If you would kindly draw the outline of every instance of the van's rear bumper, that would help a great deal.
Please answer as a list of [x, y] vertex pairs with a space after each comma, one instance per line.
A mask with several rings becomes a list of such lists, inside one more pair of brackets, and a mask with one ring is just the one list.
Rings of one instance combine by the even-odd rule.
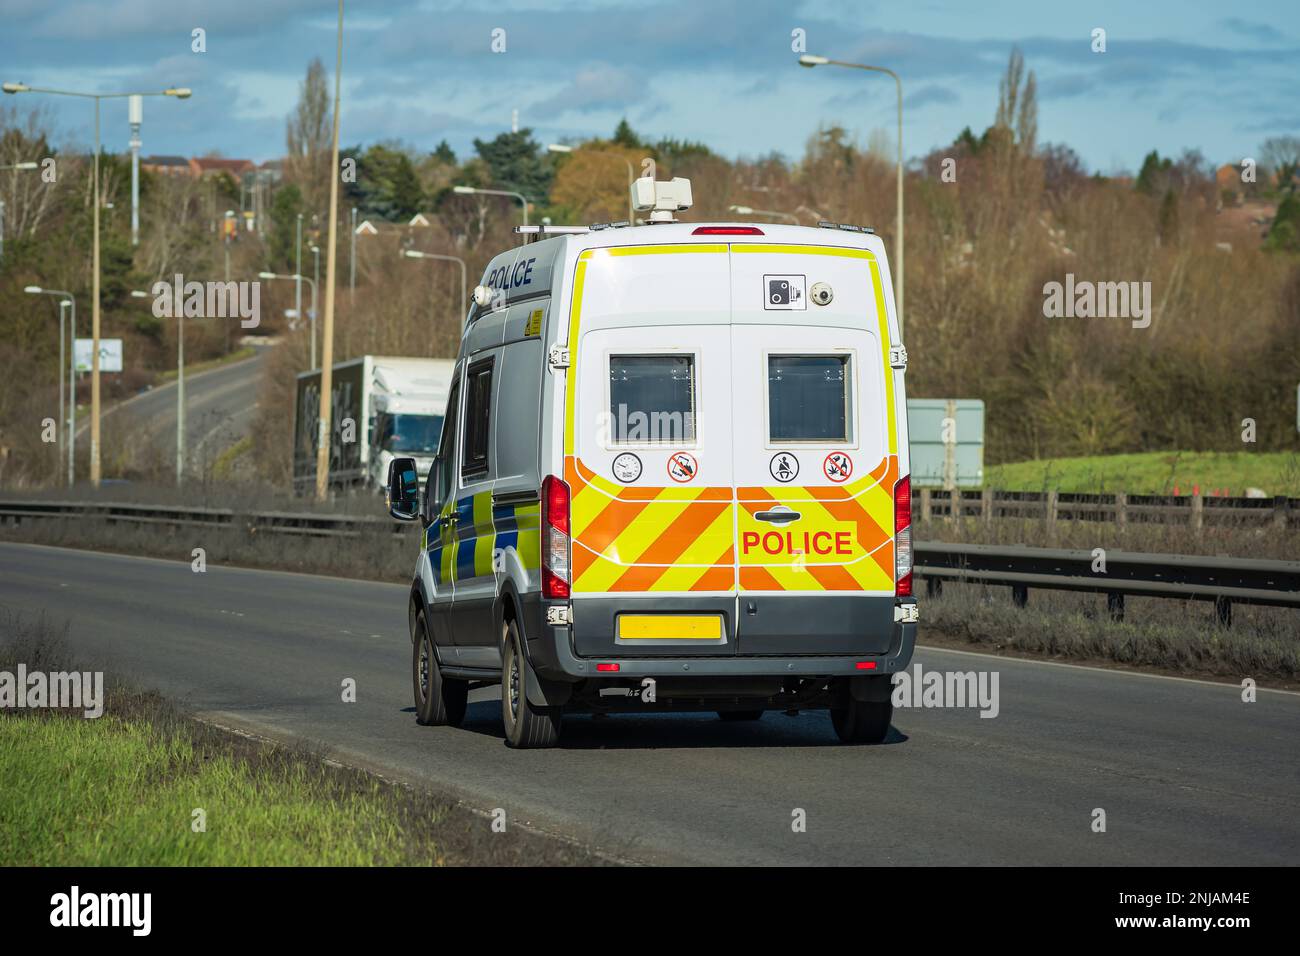
[[[547, 625], [544, 606], [539, 601], [526, 611], [528, 653], [534, 670], [544, 679], [571, 682], [596, 678], [661, 676], [726, 677], [746, 676], [859, 677], [900, 672], [910, 664], [916, 641], [917, 623], [894, 622], [888, 648], [879, 653], [862, 653], [851, 655], [753, 655], [729, 653], [722, 657], [698, 653], [687, 656], [580, 656], [574, 651], [570, 627]], [[617, 672], [597, 670], [597, 664], [619, 664]], [[914, 600], [903, 599], [899, 604], [915, 604]]]

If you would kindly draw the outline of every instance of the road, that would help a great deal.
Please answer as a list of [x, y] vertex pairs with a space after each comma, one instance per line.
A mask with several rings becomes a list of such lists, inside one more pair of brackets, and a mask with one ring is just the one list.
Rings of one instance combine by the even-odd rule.
[[[889, 741], [873, 748], [837, 745], [826, 714], [769, 714], [757, 724], [724, 724], [707, 714], [568, 718], [560, 750], [515, 752], [503, 746], [496, 689], [476, 691], [463, 729], [419, 727], [412, 712], [403, 586], [209, 566], [205, 574], [192, 573], [187, 554], [198, 541], [177, 543], [186, 561], [163, 561], [0, 542], [0, 606], [71, 621], [70, 642], [87, 658], [171, 694], [218, 719], [278, 737], [301, 735], [325, 744], [342, 759], [456, 793], [474, 805], [576, 837], [622, 857], [643, 861], [724, 864], [1294, 864], [1300, 856], [1300, 789], [1297, 772], [1300, 695], [1264, 690], [1248, 705], [1233, 686], [921, 648], [916, 656], [926, 669], [996, 670], [1000, 677], [1000, 714], [984, 720], [972, 709], [898, 709]], [[349, 676], [357, 683], [357, 702], [343, 704], [339, 686]], [[1106, 813], [1106, 833], [1091, 832], [1094, 808]], [[806, 811], [806, 832], [792, 832], [797, 809]]]
[[[256, 346], [252, 357], [185, 375], [187, 467], [207, 467], [225, 450], [249, 432], [255, 414], [261, 372], [268, 350], [266, 346]], [[120, 426], [124, 419], [133, 432], [139, 430], [152, 436], [163, 462], [174, 462], [176, 446], [176, 384], [174, 379], [105, 410], [102, 427]], [[79, 409], [77, 435], [78, 447], [89, 447], [89, 411]]]

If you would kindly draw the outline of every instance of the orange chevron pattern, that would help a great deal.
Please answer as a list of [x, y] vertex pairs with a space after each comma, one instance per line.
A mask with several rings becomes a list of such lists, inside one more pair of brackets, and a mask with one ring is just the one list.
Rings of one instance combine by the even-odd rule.
[[[898, 460], [891, 455], [856, 482], [830, 487], [626, 487], [600, 477], [574, 456], [565, 457], [565, 476], [572, 493], [573, 589], [575, 593], [711, 592], [740, 590], [755, 591], [893, 591], [893, 485], [898, 475]], [[789, 533], [754, 517], [778, 503], [802, 512], [798, 533]]]

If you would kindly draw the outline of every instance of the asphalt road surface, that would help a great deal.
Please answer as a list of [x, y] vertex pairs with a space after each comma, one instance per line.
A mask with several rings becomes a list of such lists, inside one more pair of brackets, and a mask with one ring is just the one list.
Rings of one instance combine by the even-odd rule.
[[[258, 385], [267, 347], [255, 346], [256, 352], [251, 357], [198, 372], [187, 372], [185, 386], [187, 468], [209, 465], [234, 443], [248, 434], [257, 408]], [[105, 409], [101, 427], [126, 425], [133, 431], [149, 435], [164, 462], [174, 462], [176, 449], [176, 384], [174, 380]], [[89, 414], [79, 409], [77, 440], [79, 447], [89, 447]]]
[[[985, 720], [973, 709], [897, 709], [889, 741], [877, 747], [839, 746], [826, 714], [768, 714], [756, 724], [724, 724], [711, 715], [569, 717], [559, 750], [514, 752], [504, 747], [496, 688], [475, 692], [463, 729], [419, 727], [412, 712], [404, 587], [293, 574], [213, 567], [197, 575], [186, 561], [163, 561], [0, 542], [0, 606], [70, 622], [70, 641], [85, 657], [180, 698], [221, 720], [276, 736], [304, 736], [328, 746], [339, 758], [456, 793], [476, 807], [505, 809], [509, 818], [571, 835], [618, 856], [642, 861], [723, 864], [1294, 864], [1300, 856], [1300, 695], [1264, 690], [1248, 705], [1234, 686], [921, 648], [916, 656], [926, 669], [998, 671], [1001, 713]], [[356, 679], [357, 702], [342, 703], [340, 683]], [[806, 812], [806, 833], [792, 831], [795, 810]], [[1097, 808], [1106, 813], [1106, 833], [1091, 830]]]

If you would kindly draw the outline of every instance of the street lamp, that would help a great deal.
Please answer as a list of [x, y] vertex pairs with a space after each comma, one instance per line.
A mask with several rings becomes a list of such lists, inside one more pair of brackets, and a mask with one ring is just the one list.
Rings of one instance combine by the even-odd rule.
[[311, 367], [316, 368], [316, 318], [317, 288], [316, 283], [313, 279], [299, 274], [277, 274], [269, 272], [259, 272], [259, 278], [266, 280], [289, 280], [299, 282], [307, 282], [311, 287]]
[[[66, 430], [68, 450], [67, 478], [69, 487], [73, 484], [74, 478], [75, 418], [75, 298], [70, 292], [44, 289], [39, 286], [31, 285], [24, 288], [26, 294], [48, 295], [60, 297], [60, 378], [59, 382], [60, 426]], [[66, 416], [64, 397], [64, 382], [63, 373], [65, 357], [64, 309], [71, 305], [73, 354], [72, 359], [69, 363], [69, 400], [72, 410], [71, 424]]]
[[903, 330], [904, 312], [904, 269], [903, 246], [904, 224], [903, 157], [903, 103], [901, 79], [894, 71], [883, 67], [832, 60], [822, 56], [804, 54], [799, 57], [799, 65], [811, 68], [820, 65], [832, 65], [883, 73], [892, 77], [896, 83], [898, 120], [898, 139], [895, 256], [898, 269], [898, 280], [896, 288], [900, 338]]
[[[624, 161], [627, 167], [628, 175], [628, 219], [629, 225], [635, 224], [634, 212], [631, 189], [635, 177], [631, 161], [625, 156], [620, 153], [608, 150], [593, 150], [584, 148], [583, 151], [601, 155], [614, 156]], [[562, 144], [550, 144], [546, 147], [550, 152], [565, 154], [574, 152], [574, 147]]]
[[464, 322], [467, 315], [467, 290], [466, 265], [463, 259], [454, 256], [428, 253], [410, 249], [402, 250], [403, 257], [418, 259], [427, 259], [445, 261], [453, 261], [459, 264], [461, 275], [461, 321]]
[[[313, 289], [319, 284], [320, 248], [317, 245], [311, 244], [310, 249], [314, 256], [314, 276]], [[315, 367], [316, 331], [316, 304], [313, 296], [311, 321], [312, 335], [312, 366]]]
[[796, 225], [800, 224], [798, 217], [792, 214], [772, 210], [756, 209], [748, 206], [738, 205], [730, 205], [729, 211], [741, 215], [747, 216], [751, 215], [768, 216], [786, 219]]
[[34, 87], [21, 83], [5, 82], [0, 87], [6, 95], [31, 92], [93, 99], [95, 103], [95, 139], [93, 165], [94, 180], [93, 197], [92, 340], [92, 407], [90, 469], [90, 479], [97, 488], [100, 482], [100, 358], [99, 353], [100, 331], [100, 205], [99, 182], [100, 130], [100, 101], [109, 98], [128, 98], [132, 96], [169, 96], [184, 100], [192, 96], [189, 88], [169, 88], [160, 92], [141, 93], [137, 92], [98, 94]]
[[[296, 218], [295, 274], [301, 274], [302, 228], [304, 215], [300, 211]], [[295, 284], [295, 310], [299, 317], [301, 316], [301, 281]]]
[[[176, 446], [176, 482], [178, 487], [182, 485], [185, 456], [185, 408], [184, 385], [184, 309], [179, 309], [176, 314], [178, 339], [177, 364], [177, 404], [176, 417], [177, 423]], [[137, 299], [153, 299], [152, 294], [137, 290], [132, 290], [130, 296]]]
[[523, 225], [528, 226], [528, 200], [520, 193], [509, 191], [486, 189], [458, 185], [453, 187], [454, 193], [465, 195], [494, 195], [512, 197], [519, 200], [523, 208]]

